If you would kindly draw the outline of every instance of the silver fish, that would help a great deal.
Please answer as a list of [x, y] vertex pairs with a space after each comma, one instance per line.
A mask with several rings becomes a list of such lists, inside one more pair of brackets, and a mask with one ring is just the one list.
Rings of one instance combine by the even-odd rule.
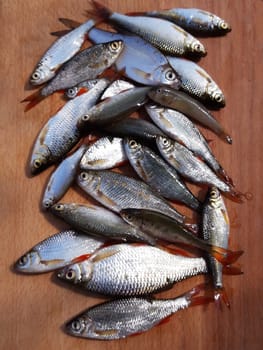
[[44, 193], [42, 201], [42, 206], [45, 210], [48, 208], [60, 199], [61, 199], [75, 179], [76, 174], [79, 167], [79, 163], [87, 147], [85, 144], [76, 151], [71, 155], [65, 159], [59, 164], [57, 168], [52, 174], [49, 180]]
[[139, 143], [132, 139], [124, 139], [124, 145], [125, 151], [132, 166], [140, 178], [148, 184], [161, 195], [169, 200], [181, 202], [195, 210], [200, 210], [201, 204], [195, 196], [188, 189], [180, 177], [176, 170], [167, 163], [149, 148]]
[[123, 139], [115, 137], [106, 136], [101, 138], [91, 145], [89, 146], [81, 159], [80, 164], [80, 168], [84, 170], [103, 170], [113, 168], [118, 166], [122, 164], [127, 161], [127, 157], [123, 145]]
[[226, 21], [214, 14], [210, 12], [195, 8], [174, 8], [168, 10], [152, 11], [146, 12], [145, 15], [154, 17], [161, 18], [171, 21], [179, 26], [192, 33], [206, 36], [221, 35], [231, 31], [231, 27]]
[[158, 325], [180, 310], [185, 309], [191, 306], [205, 304], [211, 301], [208, 297], [196, 296], [203, 289], [200, 285], [195, 287], [186, 293], [176, 298], [166, 300], [162, 299], [142, 298], [137, 297], [123, 298], [106, 302], [92, 307], [83, 312], [66, 323], [66, 333], [79, 337], [101, 340], [121, 339], [132, 335], [136, 335], [145, 332]]
[[72, 230], [65, 230], [51, 236], [37, 244], [28, 252], [19, 259], [15, 264], [15, 270], [24, 273], [42, 273], [52, 271], [63, 267], [73, 263], [75, 258], [84, 255], [91, 254], [104, 245], [104, 240], [90, 237], [85, 234]]
[[[134, 84], [124, 80], [116, 80], [112, 82], [104, 92], [102, 96], [101, 95], [101, 100], [102, 100], [113, 97], [123, 91], [131, 89], [135, 87]], [[124, 48], [125, 50], [125, 47]]]
[[158, 211], [172, 217], [179, 222], [182, 223], [187, 219], [183, 215], [178, 212], [166, 201], [157, 193], [152, 190], [148, 185], [141, 181], [110, 171], [104, 170], [106, 171], [89, 171], [81, 172], [77, 179], [77, 183], [83, 190], [102, 204], [115, 212], [119, 212], [123, 209], [128, 208], [144, 208]]
[[89, 110], [96, 102], [104, 89], [106, 88], [108, 81], [101, 80], [98, 84], [93, 87], [90, 91], [67, 102], [59, 112], [49, 119], [40, 132], [34, 146], [30, 163], [31, 174], [35, 174], [41, 171], [48, 166], [62, 158], [67, 154], [80, 139], [81, 134], [77, 126], [77, 122], [78, 118]]
[[94, 10], [88, 13], [94, 14], [103, 19], [120, 28], [135, 34], [150, 42], [154, 46], [166, 53], [172, 55], [185, 55], [189, 54], [197, 56], [204, 56], [206, 52], [204, 45], [198, 40], [178, 26], [168, 21], [162, 19], [152, 18], [144, 16], [135, 16], [137, 17], [128, 16], [114, 12], [96, 1], [92, 0], [92, 3]]
[[223, 92], [207, 72], [201, 67], [194, 62], [181, 58], [167, 56], [167, 59], [171, 66], [178, 74], [180, 78], [181, 84], [181, 89], [187, 93], [200, 100], [219, 108], [225, 106], [225, 98]]
[[233, 184], [232, 180], [228, 177], [225, 171], [219, 163], [213, 154], [205, 139], [197, 127], [183, 114], [175, 110], [152, 104], [147, 104], [145, 107], [148, 114], [156, 125], [160, 128], [163, 132], [174, 140], [180, 142], [195, 154], [199, 156], [221, 177], [228, 183]]
[[89, 20], [60, 38], [55, 41], [52, 45], [41, 58], [31, 76], [30, 81], [31, 85], [39, 85], [49, 80], [54, 77], [57, 71], [61, 65], [70, 59], [79, 51], [87, 36], [87, 32], [96, 24], [93, 20]]
[[50, 211], [55, 215], [62, 219], [74, 228], [90, 235], [98, 236], [108, 240], [137, 241], [145, 242], [154, 245], [156, 240], [154, 239], [126, 223], [126, 222], [113, 212], [101, 207], [89, 204], [89, 205], [73, 203], [59, 203], [50, 207]]
[[180, 88], [180, 81], [176, 72], [172, 69], [167, 60], [167, 59], [159, 50], [143, 39], [137, 36], [108, 32], [94, 27], [89, 33], [89, 39], [95, 43], [100, 43], [115, 40], [122, 40], [125, 44], [122, 52], [116, 61], [115, 64], [116, 69], [127, 77], [139, 83], [146, 85], [159, 85], [163, 84], [168, 85], [176, 89]]
[[135, 88], [124, 91], [110, 98], [99, 103], [89, 110], [88, 113], [79, 118], [78, 127], [81, 129], [92, 124], [99, 125], [103, 125], [114, 122], [124, 116], [126, 116], [136, 110], [141, 106], [147, 101], [147, 94], [151, 88], [149, 87], [135, 87]]
[[82, 90], [88, 90], [92, 88], [97, 84], [100, 79], [90, 79], [83, 82], [82, 82], [75, 86], [68, 89], [64, 92], [64, 96], [68, 99], [72, 99], [76, 97]]
[[65, 268], [58, 272], [58, 277], [71, 283], [80, 285], [83, 288], [91, 292], [114, 296], [130, 296], [150, 294], [173, 285], [173, 284], [186, 278], [207, 272], [206, 261], [202, 258], [190, 258], [171, 254], [157, 248], [145, 245], [141, 246], [135, 246], [127, 244], [118, 244], [100, 250], [88, 259]]

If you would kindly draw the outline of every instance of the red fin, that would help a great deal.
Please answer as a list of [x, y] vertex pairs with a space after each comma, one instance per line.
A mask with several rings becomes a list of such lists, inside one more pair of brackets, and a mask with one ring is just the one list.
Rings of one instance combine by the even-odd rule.
[[91, 255], [92, 254], [85, 254], [83, 255], [82, 255], [76, 258], [72, 259], [71, 263], [73, 264], [75, 263], [79, 263], [84, 261], [85, 260], [89, 259]]
[[186, 229], [192, 233], [197, 236], [199, 231], [199, 225], [196, 223], [191, 222], [191, 219], [187, 218], [186, 217], [183, 225]]
[[230, 275], [239, 275], [244, 274], [244, 273], [239, 266], [225, 265], [227, 266], [223, 266], [223, 274]]
[[162, 249], [168, 252], [169, 253], [176, 255], [181, 255], [186, 257], [190, 257], [194, 256], [185, 250], [177, 247], [171, 247], [170, 244], [163, 241], [158, 240], [158, 245], [160, 245], [161, 249]]
[[211, 253], [211, 255], [224, 265], [229, 265], [235, 262], [244, 252], [245, 251], [235, 251], [227, 250], [223, 248], [214, 246], [212, 246]]
[[248, 201], [253, 199], [253, 197], [252, 193], [249, 192], [243, 193], [239, 191], [235, 191], [233, 188], [229, 191], [231, 192], [224, 192], [224, 195], [231, 200], [238, 203], [243, 203], [247, 200]]
[[162, 325], [168, 323], [173, 315], [171, 315], [161, 320], [157, 325], [157, 326]]
[[50, 35], [58, 37], [61, 37], [69, 33], [71, 30], [59, 30], [61, 31], [50, 32]]
[[127, 12], [129, 13], [125, 13], [125, 15], [130, 16], [145, 16], [146, 14], [146, 12]]
[[26, 112], [31, 109], [36, 105], [42, 101], [46, 96], [41, 95], [40, 90], [39, 90], [35, 92], [21, 101], [21, 103], [25, 102], [29, 102], [25, 108], [24, 112], [25, 111]]
[[215, 140], [211, 139], [206, 139], [207, 143], [209, 144], [213, 142]]
[[206, 291], [210, 292], [206, 288], [207, 285], [205, 284], [199, 284], [183, 295], [184, 297], [188, 298], [190, 302], [190, 306], [204, 305], [214, 301], [214, 299], [212, 295], [202, 296], [196, 296], [202, 292], [206, 292]]
[[78, 92], [76, 96], [78, 96], [82, 95], [87, 92], [88, 92], [88, 89], [84, 87], [81, 87]]
[[230, 303], [228, 297], [224, 288], [223, 287], [221, 288], [217, 288], [214, 292], [214, 299], [216, 304], [220, 307], [222, 302], [224, 302], [226, 306], [230, 309]]
[[222, 168], [220, 168], [219, 172], [218, 170], [218, 175], [229, 185], [233, 187], [234, 185], [234, 183], [232, 179], [227, 175], [226, 171]]
[[111, 16], [112, 12], [112, 11], [105, 6], [98, 2], [94, 0], [91, 0], [91, 3], [93, 7], [93, 10], [88, 10], [86, 11], [88, 15], [90, 15], [102, 20], [106, 20]]
[[66, 18], [59, 18], [59, 21], [65, 25], [67, 27], [71, 29], [74, 29], [80, 26], [81, 24], [81, 23], [74, 20], [73, 20]]

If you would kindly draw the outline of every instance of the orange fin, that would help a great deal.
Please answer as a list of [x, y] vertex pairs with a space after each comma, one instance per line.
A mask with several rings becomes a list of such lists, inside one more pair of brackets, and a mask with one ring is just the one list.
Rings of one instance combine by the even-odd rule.
[[162, 249], [168, 252], [169, 253], [176, 255], [181, 255], [186, 257], [190, 257], [194, 256], [185, 250], [177, 247], [171, 247], [169, 243], [162, 241], [159, 240], [158, 242], [158, 246], [159, 244], [161, 248]]
[[129, 13], [125, 13], [125, 15], [130, 16], [145, 16], [146, 14], [146, 12], [127, 12]]
[[223, 302], [230, 310], [230, 303], [227, 294], [225, 290], [225, 288], [221, 287], [223, 288], [219, 288], [215, 289], [214, 294], [214, 299], [216, 304], [220, 307], [220, 304]]
[[245, 251], [235, 251], [227, 250], [223, 248], [214, 246], [212, 246], [211, 253], [211, 255], [224, 265], [229, 265], [235, 262], [244, 252]]
[[107, 329], [105, 330], [94, 330], [94, 333], [98, 334], [96, 335], [105, 336], [109, 336], [114, 335], [118, 333], [118, 330], [116, 329]]
[[223, 266], [223, 274], [230, 275], [239, 275], [244, 274], [244, 273], [239, 266], [225, 265], [227, 266]]
[[252, 193], [248, 192], [243, 193], [239, 191], [235, 191], [232, 187], [230, 191], [231, 192], [224, 192], [224, 195], [231, 200], [238, 203], [244, 203], [245, 201], [249, 201], [253, 199], [253, 197]]
[[66, 18], [59, 18], [59, 21], [65, 25], [67, 27], [71, 29], [74, 29], [80, 26], [81, 24], [81, 23], [74, 20], [73, 20]]
[[83, 255], [82, 255], [76, 258], [72, 259], [71, 263], [73, 264], [83, 262], [85, 260], [89, 259], [91, 255], [92, 254], [85, 254]]
[[203, 283], [196, 286], [186, 293], [182, 295], [191, 301], [189, 306], [193, 306], [204, 305], [214, 301], [214, 300], [213, 296], [196, 296], [202, 292], [206, 292], [207, 291], [206, 287], [207, 285]]
[[40, 263], [46, 265], [46, 266], [51, 265], [52, 265], [66, 261], [63, 259], [54, 259], [52, 260], [41, 260]]
[[40, 90], [39, 90], [35, 92], [21, 101], [21, 103], [25, 102], [29, 102], [25, 108], [24, 112], [25, 111], [26, 112], [31, 109], [36, 105], [42, 101], [46, 96], [41, 95]]
[[112, 256], [113, 256], [119, 252], [119, 250], [113, 250], [109, 251], [102, 251], [102, 252], [100, 251], [94, 255], [93, 260], [92, 258], [92, 262], [98, 262], [108, 258]]
[[224, 181], [229, 185], [233, 187], [234, 187], [234, 183], [233, 181], [228, 175], [224, 169], [220, 167], [219, 172], [218, 170], [218, 175], [223, 178]]
[[160, 321], [157, 325], [157, 326], [162, 325], [168, 323], [173, 315], [169, 315], [171, 316], [168, 316]]
[[97, 18], [101, 20], [106, 20], [111, 16], [112, 12], [112, 11], [105, 6], [98, 2], [99, 1], [91, 0], [91, 5], [92, 3], [93, 9], [91, 10], [87, 10], [86, 12], [87, 14]]
[[65, 29], [67, 30], [62, 30], [58, 31], [50, 32], [50, 35], [58, 37], [61, 37], [67, 34], [72, 30], [69, 29]]
[[88, 89], [84, 87], [81, 87], [78, 92], [76, 96], [78, 96], [82, 95], [87, 92], [88, 92]]

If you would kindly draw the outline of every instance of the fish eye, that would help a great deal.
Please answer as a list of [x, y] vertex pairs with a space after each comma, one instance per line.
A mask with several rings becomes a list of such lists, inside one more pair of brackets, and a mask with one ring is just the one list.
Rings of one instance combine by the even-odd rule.
[[211, 198], [213, 199], [217, 198], [217, 191], [213, 190], [212, 190], [210, 194]]
[[160, 94], [161, 93], [161, 89], [159, 88], [155, 91]]
[[220, 25], [221, 28], [225, 30], [228, 29], [228, 24], [226, 22], [222, 22]]
[[221, 101], [222, 103], [222, 99], [223, 100], [221, 95], [220, 94], [216, 94], [214, 98], [216, 102], [220, 103]]
[[79, 320], [75, 320], [71, 323], [71, 327], [73, 331], [79, 331], [81, 328], [81, 322]]
[[89, 120], [89, 116], [87, 115], [84, 115], [84, 117], [83, 115], [81, 119], [83, 119], [81, 120], [85, 122]]
[[76, 95], [77, 91], [77, 89], [75, 88], [71, 88], [67, 90], [67, 95], [70, 97], [74, 97]]
[[112, 51], [117, 51], [118, 50], [120, 46], [119, 42], [112, 42], [110, 45], [110, 49], [114, 50]]
[[201, 45], [200, 44], [196, 44], [194, 47], [195, 51], [200, 52], [201, 52]]
[[62, 204], [57, 204], [57, 206], [56, 204], [54, 208], [56, 209], [54, 210], [61, 211], [64, 209], [64, 205]]
[[124, 217], [127, 221], [131, 222], [133, 218], [131, 214], [126, 214], [128, 213], [124, 214]]
[[176, 76], [174, 72], [172, 70], [168, 70], [165, 74], [165, 78], [170, 81], [171, 81], [175, 80]]
[[66, 274], [66, 278], [67, 280], [71, 280], [75, 278], [76, 276], [76, 274], [74, 270], [73, 269], [69, 269], [71, 270], [68, 270]]
[[47, 200], [43, 202], [43, 205], [45, 208], [49, 208], [51, 205], [51, 201], [49, 200]]
[[38, 80], [40, 77], [40, 73], [38, 72], [34, 72], [31, 77], [32, 77], [33, 80]]
[[41, 167], [42, 163], [39, 159], [36, 159], [34, 162], [34, 167], [37, 169]]
[[88, 178], [87, 173], [83, 172], [80, 174], [81, 179], [86, 180]]
[[167, 146], [169, 144], [169, 140], [166, 138], [162, 138], [162, 142], [164, 146]]
[[27, 255], [25, 255], [21, 257], [18, 261], [18, 265], [23, 266], [27, 264], [29, 259]]
[[134, 140], [130, 140], [129, 142], [129, 146], [133, 149], [135, 149], [138, 145], [136, 141]]

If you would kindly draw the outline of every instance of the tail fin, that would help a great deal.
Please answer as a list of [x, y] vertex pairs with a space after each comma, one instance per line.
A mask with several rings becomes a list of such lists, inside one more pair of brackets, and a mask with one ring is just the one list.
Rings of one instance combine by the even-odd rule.
[[66, 18], [59, 18], [59, 21], [65, 25], [67, 27], [71, 29], [74, 29], [80, 26], [81, 24], [81, 23], [74, 20], [73, 20]]
[[36, 105], [42, 101], [46, 96], [41, 95], [41, 90], [39, 90], [35, 92], [27, 97], [23, 100], [22, 99], [21, 103], [25, 102], [29, 102], [25, 108], [24, 112], [25, 111], [26, 112], [31, 109]]
[[224, 287], [220, 287], [222, 288], [216, 288], [214, 292], [214, 298], [215, 302], [218, 307], [221, 307], [221, 303], [224, 302], [224, 303], [230, 310], [230, 303], [226, 292]]
[[87, 10], [85, 14], [90, 15], [98, 19], [106, 21], [112, 15], [112, 11], [108, 8], [97, 1], [93, 0], [91, 0], [91, 4], [93, 8], [92, 10]]
[[211, 255], [224, 265], [229, 265], [235, 262], [244, 252], [245, 251], [235, 251], [227, 250], [223, 248], [215, 246], [212, 246], [211, 253]]
[[194, 306], [207, 304], [211, 302], [214, 302], [214, 298], [212, 295], [196, 296], [199, 294], [202, 292], [203, 292], [207, 291], [206, 286], [206, 284], [199, 284], [189, 291], [182, 296], [186, 297], [189, 300], [190, 304], [189, 306]]
[[242, 268], [238, 266], [226, 265], [227, 266], [223, 266], [223, 274], [230, 275], [240, 275], [245, 273], [240, 269]]

